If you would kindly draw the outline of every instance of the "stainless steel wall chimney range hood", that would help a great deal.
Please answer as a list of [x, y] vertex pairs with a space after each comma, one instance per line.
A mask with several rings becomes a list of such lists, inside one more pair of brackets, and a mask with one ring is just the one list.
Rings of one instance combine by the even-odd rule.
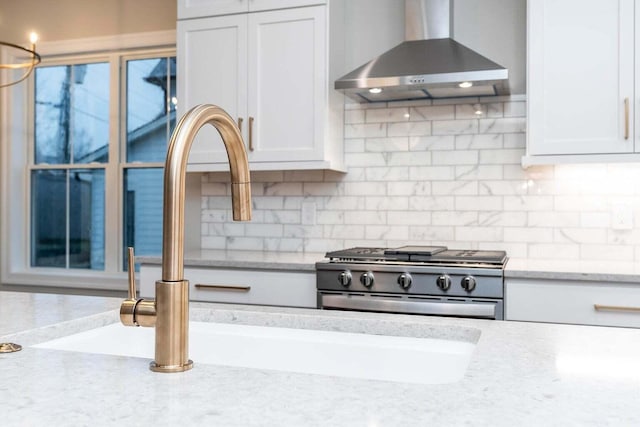
[[405, 0], [405, 37], [406, 41], [402, 43], [335, 81], [335, 89], [341, 90], [348, 96], [358, 102], [375, 102], [456, 97], [509, 95], [508, 70], [483, 56], [450, 38], [450, 0]]

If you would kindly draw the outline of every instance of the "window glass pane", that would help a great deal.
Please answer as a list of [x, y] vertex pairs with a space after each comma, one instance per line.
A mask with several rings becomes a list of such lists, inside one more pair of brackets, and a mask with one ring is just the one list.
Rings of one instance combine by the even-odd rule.
[[127, 270], [126, 258], [127, 254], [126, 247], [134, 246], [136, 255], [160, 255], [162, 251], [162, 223], [163, 201], [163, 168], [134, 168], [125, 170], [124, 175], [124, 216], [123, 220], [124, 226], [123, 268]]
[[31, 183], [31, 219], [32, 223], [31, 244], [31, 265], [41, 267], [66, 267], [66, 170], [41, 170], [32, 172]]
[[104, 226], [105, 196], [105, 180], [104, 169], [91, 169], [85, 170], [75, 169], [69, 171], [69, 268], [80, 268], [98, 270], [104, 270], [104, 249], [105, 245]]
[[35, 164], [45, 163], [54, 164], [102, 162], [108, 162], [109, 124], [109, 63], [94, 63], [63, 66], [38, 67], [35, 72]]
[[32, 172], [32, 189], [31, 193], [32, 247], [31, 265], [42, 267], [75, 268], [104, 270], [104, 210], [105, 194], [104, 169], [73, 169], [71, 170], [38, 170]]
[[175, 57], [134, 60], [127, 61], [127, 162], [153, 162], [164, 161], [166, 154], [166, 149], [169, 138], [175, 124], [176, 106], [176, 66]]

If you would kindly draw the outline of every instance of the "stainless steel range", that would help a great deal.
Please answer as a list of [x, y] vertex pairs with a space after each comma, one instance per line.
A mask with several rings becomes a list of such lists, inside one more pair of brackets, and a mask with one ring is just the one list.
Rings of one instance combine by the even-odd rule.
[[503, 273], [507, 258], [506, 251], [450, 250], [441, 246], [406, 246], [396, 249], [359, 247], [326, 253], [326, 260], [316, 263], [318, 300], [318, 308], [464, 317], [494, 319], [503, 319]]

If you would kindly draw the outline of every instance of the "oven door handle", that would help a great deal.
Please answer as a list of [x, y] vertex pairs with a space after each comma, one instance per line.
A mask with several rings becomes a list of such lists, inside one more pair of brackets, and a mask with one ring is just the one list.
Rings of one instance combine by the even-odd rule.
[[479, 318], [496, 319], [496, 302], [480, 302], [474, 301], [458, 303], [442, 301], [415, 300], [379, 298], [358, 296], [349, 296], [337, 294], [321, 294], [321, 308], [345, 309], [384, 312], [414, 314], [455, 316]]

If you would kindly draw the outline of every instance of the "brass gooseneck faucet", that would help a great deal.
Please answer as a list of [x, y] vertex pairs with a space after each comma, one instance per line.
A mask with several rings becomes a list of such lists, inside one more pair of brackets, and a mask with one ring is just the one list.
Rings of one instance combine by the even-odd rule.
[[230, 166], [233, 218], [236, 222], [249, 220], [251, 216], [250, 176], [245, 146], [238, 128], [232, 118], [222, 109], [213, 105], [198, 105], [184, 115], [175, 128], [169, 144], [164, 173], [163, 237], [162, 260], [162, 278], [156, 282], [156, 300], [137, 299], [136, 295], [134, 273], [133, 249], [129, 247], [129, 298], [123, 301], [120, 312], [120, 318], [123, 325], [155, 327], [155, 359], [150, 365], [150, 370], [158, 372], [182, 372], [192, 368], [193, 362], [188, 358], [189, 284], [183, 277], [184, 269], [184, 222], [185, 188], [188, 155], [197, 132], [206, 124], [212, 124], [220, 133], [226, 149]]

